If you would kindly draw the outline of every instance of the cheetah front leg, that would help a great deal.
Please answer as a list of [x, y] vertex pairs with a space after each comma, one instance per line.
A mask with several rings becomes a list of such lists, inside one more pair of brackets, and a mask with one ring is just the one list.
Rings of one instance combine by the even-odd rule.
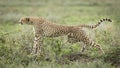
[[42, 38], [41, 34], [39, 34], [35, 33], [34, 43], [32, 51], [32, 54], [37, 55], [42, 53]]

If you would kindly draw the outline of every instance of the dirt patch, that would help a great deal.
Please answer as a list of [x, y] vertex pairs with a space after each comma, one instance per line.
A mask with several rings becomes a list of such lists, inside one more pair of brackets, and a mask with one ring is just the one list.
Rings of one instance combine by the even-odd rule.
[[56, 62], [61, 63], [68, 63], [72, 61], [85, 62], [89, 62], [94, 60], [94, 58], [92, 58], [89, 56], [85, 54], [79, 53], [72, 53], [70, 54], [61, 55], [63, 56]]
[[77, 53], [74, 53], [70, 54], [64, 55], [61, 57], [66, 58], [71, 61], [84, 61], [85, 62], [93, 60], [94, 59], [89, 56], [85, 54]]

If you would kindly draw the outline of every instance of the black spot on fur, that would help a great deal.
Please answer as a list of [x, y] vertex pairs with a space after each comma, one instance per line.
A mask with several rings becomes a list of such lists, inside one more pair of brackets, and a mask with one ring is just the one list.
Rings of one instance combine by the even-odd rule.
[[106, 20], [108, 20], [107, 17]]
[[105, 19], [102, 20], [105, 21]]
[[110, 22], [112, 22], [112, 20], [110, 19], [107, 20]]
[[98, 24], [101, 24], [101, 22], [98, 22]]
[[100, 22], [103, 22], [103, 20], [100, 20]]

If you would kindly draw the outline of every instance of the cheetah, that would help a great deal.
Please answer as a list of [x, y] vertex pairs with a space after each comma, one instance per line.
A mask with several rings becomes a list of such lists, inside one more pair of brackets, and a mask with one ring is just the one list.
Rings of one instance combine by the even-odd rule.
[[35, 35], [33, 48], [32, 53], [33, 54], [38, 54], [42, 52], [42, 47], [41, 49], [43, 38], [44, 37], [50, 37], [54, 38], [52, 37], [65, 36], [65, 34], [68, 38], [68, 42], [72, 43], [71, 42], [75, 43], [78, 42], [83, 42], [85, 44], [81, 50], [83, 52], [86, 46], [91, 45], [93, 47], [95, 47], [101, 51], [99, 52], [104, 52], [100, 46], [100, 45], [96, 43], [89, 38], [86, 33], [82, 28], [91, 28], [91, 29], [95, 28], [101, 24], [102, 22], [107, 21], [112, 22], [112, 20], [107, 18], [105, 19], [101, 19], [97, 24], [93, 25], [87, 25], [83, 24], [75, 26], [69, 26], [57, 24], [47, 20], [43, 18], [37, 17], [22, 17], [22, 19], [21, 17], [19, 21], [21, 24], [25, 24], [32, 25], [34, 28], [34, 35]]

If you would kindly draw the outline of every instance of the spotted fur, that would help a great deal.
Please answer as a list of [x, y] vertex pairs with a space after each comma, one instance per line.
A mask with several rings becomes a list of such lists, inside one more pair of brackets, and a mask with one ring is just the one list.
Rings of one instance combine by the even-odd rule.
[[99, 21], [96, 25], [86, 25], [70, 26], [66, 26], [54, 23], [42, 18], [36, 17], [23, 17], [18, 21], [22, 24], [26, 24], [33, 25], [34, 27], [35, 33], [35, 37], [33, 49], [32, 53], [35, 54], [41, 53], [42, 51], [42, 39], [43, 41], [42, 37], [55, 37], [67, 35], [68, 37], [68, 42], [71, 42], [69, 43], [73, 42], [73, 43], [82, 41], [85, 45], [84, 46], [82, 49], [83, 52], [85, 48], [85, 46], [90, 45], [97, 48], [101, 51], [103, 52], [102, 49], [99, 44], [96, 43], [89, 38], [86, 33], [82, 28], [84, 27], [88, 28], [92, 28], [92, 29], [97, 27], [98, 26], [104, 21], [108, 21], [112, 22], [111, 21], [110, 19], [103, 19]]

